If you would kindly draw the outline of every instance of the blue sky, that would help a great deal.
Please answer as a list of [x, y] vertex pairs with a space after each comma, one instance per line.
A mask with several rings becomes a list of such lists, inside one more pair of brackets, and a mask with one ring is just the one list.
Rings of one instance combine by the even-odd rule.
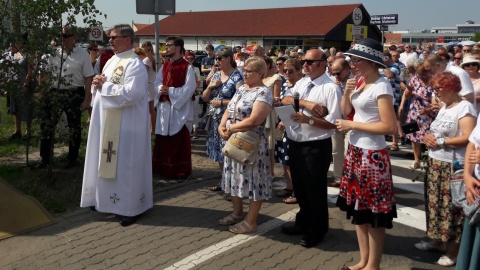
[[[403, 0], [399, 1], [381, 0], [347, 1], [349, 0], [326, 1], [320, 0], [276, 0], [176, 0], [176, 12], [218, 10], [229, 10], [305, 6], [315, 6], [322, 5], [362, 3], [370, 15], [399, 14], [399, 24], [390, 26], [390, 30], [420, 30], [429, 29], [432, 27], [453, 27], [457, 24], [463, 24], [467, 20], [472, 20], [480, 23], [480, 0], [462, 0], [458, 1], [448, 0]], [[140, 15], [136, 14], [136, 0], [95, 0], [96, 8], [108, 15], [107, 19], [100, 19], [105, 27], [110, 27], [118, 23], [148, 23], [150, 24], [154, 22], [154, 15]], [[279, 18], [279, 22], [283, 23], [287, 22], [289, 18]], [[152, 0], [141, 0], [144, 1], [154, 1]]]

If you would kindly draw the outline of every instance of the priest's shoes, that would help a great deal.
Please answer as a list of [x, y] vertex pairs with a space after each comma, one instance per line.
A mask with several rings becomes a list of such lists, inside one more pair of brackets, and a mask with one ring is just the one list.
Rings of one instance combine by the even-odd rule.
[[131, 225], [135, 223], [136, 221], [140, 216], [141, 215], [136, 215], [138, 216], [123, 216], [119, 222], [121, 226], [126, 227]]

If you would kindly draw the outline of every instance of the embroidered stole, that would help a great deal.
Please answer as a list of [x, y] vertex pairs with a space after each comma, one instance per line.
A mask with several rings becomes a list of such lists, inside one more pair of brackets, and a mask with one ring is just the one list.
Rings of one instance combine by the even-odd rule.
[[[117, 159], [119, 154], [118, 150], [122, 113], [122, 109], [113, 109], [105, 111], [104, 131], [103, 129], [102, 145], [98, 176], [102, 178], [111, 179], [115, 179], [117, 170]], [[134, 57], [135, 53], [132, 51], [122, 56], [117, 63], [110, 78], [110, 82], [117, 84], [124, 84], [124, 71], [129, 61]], [[103, 73], [111, 63], [110, 59], [104, 67]]]

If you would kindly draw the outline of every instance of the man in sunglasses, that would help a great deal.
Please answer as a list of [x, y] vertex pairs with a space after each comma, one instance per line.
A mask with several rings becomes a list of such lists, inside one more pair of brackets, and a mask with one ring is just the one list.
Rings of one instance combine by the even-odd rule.
[[[329, 183], [328, 186], [333, 187], [340, 187], [340, 179], [342, 175], [343, 169], [343, 163], [345, 155], [345, 145], [346, 133], [341, 131], [336, 130], [334, 135], [332, 137], [332, 147], [333, 167], [333, 171], [334, 181]], [[352, 74], [349, 62], [343, 58], [339, 58], [334, 60], [330, 68], [331, 74], [332, 75], [331, 79], [341, 88], [342, 95], [343, 97], [343, 91], [346, 85], [347, 80], [355, 76]]]
[[404, 49], [406, 50], [400, 54], [400, 56], [399, 61], [405, 65], [406, 66], [407, 59], [409, 58], [413, 58], [417, 59], [418, 57], [417, 53], [414, 51], [412, 51], [412, 45], [410, 44], [405, 44]]
[[[429, 72], [433, 75], [444, 72], [450, 72], [459, 77], [461, 82], [462, 88], [458, 94], [464, 99], [469, 101], [476, 106], [476, 102], [474, 96], [474, 90], [472, 82], [467, 72], [463, 69], [457, 66], [453, 65], [448, 65], [448, 61], [446, 61], [439, 55], [429, 55], [424, 62], [424, 66], [425, 70]], [[442, 104], [432, 104], [436, 106], [442, 107]]]
[[52, 82], [51, 89], [45, 94], [45, 98], [43, 102], [45, 112], [42, 121], [41, 127], [42, 135], [40, 148], [41, 162], [37, 167], [41, 169], [45, 167], [50, 163], [51, 158], [51, 148], [54, 138], [55, 127], [62, 111], [66, 113], [69, 129], [69, 148], [67, 168], [76, 166], [81, 140], [81, 117], [82, 111], [89, 109], [91, 100], [91, 85], [94, 72], [89, 54], [83, 49], [75, 46], [76, 38], [76, 28], [72, 26], [66, 26], [61, 30], [62, 42], [62, 46], [54, 51], [53, 55], [46, 56], [46, 72], [43, 76], [43, 80]]
[[[287, 90], [282, 104], [294, 104], [294, 93], [298, 93], [299, 99], [299, 112], [290, 116], [298, 124], [287, 128], [287, 136], [291, 140], [289, 149], [291, 173], [294, 191], [301, 210], [296, 216], [295, 226], [285, 226], [281, 229], [285, 234], [296, 235], [305, 235], [299, 244], [308, 248], [315, 246], [322, 241], [328, 230], [329, 225], [327, 193], [327, 175], [332, 155], [332, 143], [331, 138], [336, 131], [335, 120], [341, 118], [340, 103], [342, 96], [340, 88], [326, 75], [327, 57], [323, 51], [316, 49], [311, 49], [306, 52], [304, 60], [302, 60], [304, 72], [306, 76], [297, 82], [292, 90]], [[326, 106], [328, 114], [324, 115], [322, 106]]]

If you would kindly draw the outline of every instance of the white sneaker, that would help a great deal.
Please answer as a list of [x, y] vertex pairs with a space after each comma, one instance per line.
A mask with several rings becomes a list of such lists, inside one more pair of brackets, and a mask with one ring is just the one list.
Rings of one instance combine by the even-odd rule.
[[440, 258], [436, 263], [439, 265], [443, 266], [448, 267], [452, 266], [456, 264], [456, 258], [452, 260], [446, 255], [444, 255], [440, 257]]

